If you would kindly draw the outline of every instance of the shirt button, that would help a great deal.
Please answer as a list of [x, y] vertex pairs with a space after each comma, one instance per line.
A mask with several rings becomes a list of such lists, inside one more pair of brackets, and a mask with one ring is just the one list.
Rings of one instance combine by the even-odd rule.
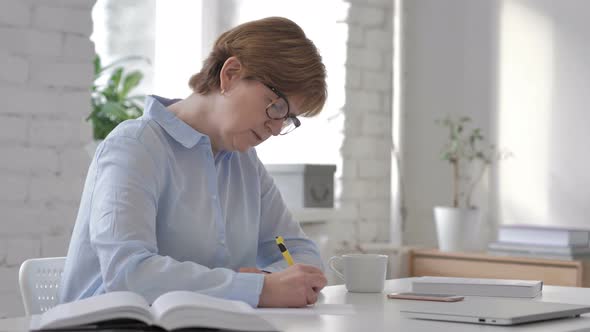
[[217, 199], [217, 196], [216, 195], [212, 195], [212, 199], [215, 200]]

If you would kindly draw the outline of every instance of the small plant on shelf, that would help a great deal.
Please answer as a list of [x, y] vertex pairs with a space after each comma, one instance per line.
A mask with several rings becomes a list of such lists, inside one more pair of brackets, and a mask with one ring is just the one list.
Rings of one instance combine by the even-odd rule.
[[480, 128], [470, 128], [471, 118], [466, 116], [455, 117], [447, 116], [445, 118], [436, 120], [435, 122], [448, 130], [447, 140], [442, 149], [441, 154], [441, 159], [450, 163], [452, 167], [453, 181], [453, 187], [452, 206], [456, 208], [475, 208], [472, 202], [472, 196], [475, 189], [481, 180], [487, 169], [494, 161], [507, 157], [508, 153], [500, 153], [493, 144], [488, 144]]

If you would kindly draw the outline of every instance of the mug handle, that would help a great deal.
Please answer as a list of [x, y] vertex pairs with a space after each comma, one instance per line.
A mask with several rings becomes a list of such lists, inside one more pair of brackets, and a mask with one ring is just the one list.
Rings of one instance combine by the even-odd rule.
[[342, 259], [342, 257], [338, 256], [334, 256], [329, 259], [328, 264], [330, 268], [337, 276], [343, 280], [345, 280], [344, 276], [334, 265], [335, 261], [341, 261]]

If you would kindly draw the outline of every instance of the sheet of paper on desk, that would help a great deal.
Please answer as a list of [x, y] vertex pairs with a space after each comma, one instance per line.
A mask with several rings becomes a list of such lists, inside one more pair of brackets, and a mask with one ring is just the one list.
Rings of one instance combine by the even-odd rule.
[[348, 315], [355, 314], [356, 310], [352, 304], [315, 304], [315, 305], [302, 308], [261, 308], [255, 309], [256, 313], [264, 315], [268, 314], [307, 315]]

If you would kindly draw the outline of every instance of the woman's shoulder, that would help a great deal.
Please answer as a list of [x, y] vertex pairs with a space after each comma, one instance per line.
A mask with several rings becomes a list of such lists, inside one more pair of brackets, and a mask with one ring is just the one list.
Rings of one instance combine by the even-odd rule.
[[156, 153], [165, 148], [168, 143], [160, 127], [151, 119], [141, 117], [139, 118], [125, 121], [121, 123], [109, 134], [105, 140], [106, 142], [118, 140], [128, 140], [136, 142], [136, 143], [144, 146], [151, 152], [156, 152], [154, 155], [159, 155]]

